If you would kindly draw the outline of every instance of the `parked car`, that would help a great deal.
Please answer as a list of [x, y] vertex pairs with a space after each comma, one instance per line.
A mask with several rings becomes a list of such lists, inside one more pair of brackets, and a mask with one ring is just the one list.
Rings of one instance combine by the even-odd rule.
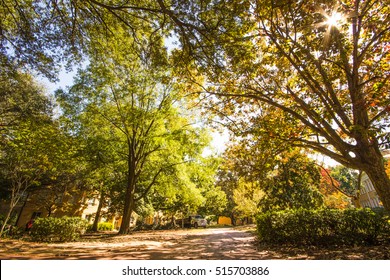
[[207, 220], [205, 219], [200, 215], [190, 215], [189, 217], [182, 219], [180, 219], [176, 220], [176, 224], [183, 227], [187, 227], [189, 228], [193, 227], [195, 228], [202, 227], [206, 228], [207, 226]]

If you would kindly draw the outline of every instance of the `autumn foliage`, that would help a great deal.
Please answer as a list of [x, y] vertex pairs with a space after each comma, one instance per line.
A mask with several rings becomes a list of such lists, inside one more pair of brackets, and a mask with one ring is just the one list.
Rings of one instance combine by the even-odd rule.
[[351, 205], [350, 199], [346, 195], [339, 191], [340, 183], [336, 180], [330, 176], [330, 170], [321, 169], [321, 179], [319, 187], [319, 190], [322, 194], [324, 198], [324, 203], [326, 207], [334, 209], [344, 209]]

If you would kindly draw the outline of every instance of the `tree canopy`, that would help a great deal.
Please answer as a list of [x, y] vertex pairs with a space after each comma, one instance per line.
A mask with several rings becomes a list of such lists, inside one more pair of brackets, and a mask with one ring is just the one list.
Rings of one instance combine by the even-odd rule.
[[[373, 183], [386, 208], [390, 209], [390, 181], [385, 172], [381, 150], [389, 142], [389, 98], [388, 94], [389, 58], [389, 24], [388, 1], [345, 1], [341, 4], [337, 1], [270, 1], [230, 1], [224, 7], [226, 12], [219, 16], [216, 11], [212, 18], [222, 24], [217, 30], [209, 30], [214, 34], [212, 44], [208, 44], [210, 37], [197, 44], [198, 56], [195, 63], [198, 75], [202, 75], [207, 83], [197, 88], [202, 97], [209, 95], [219, 98], [217, 102], [222, 104], [222, 114], [229, 118], [241, 108], [249, 110], [248, 118], [255, 114], [261, 115], [266, 107], [285, 112], [294, 122], [293, 134], [277, 134], [280, 138], [297, 146], [311, 149], [328, 156], [346, 166], [366, 172]], [[257, 111], [250, 109], [259, 104]]]
[[[77, 0], [14, 1], [4, 0], [0, 8], [0, 84], [2, 91], [0, 98], [0, 131], [2, 180], [10, 186], [21, 178], [29, 181], [20, 191], [48, 179], [53, 190], [59, 186], [54, 178], [72, 177], [78, 171], [68, 158], [77, 157], [89, 183], [110, 197], [124, 216], [121, 233], [128, 232], [131, 214], [135, 210], [146, 212], [158, 206], [174, 213], [190, 209], [222, 213], [227, 204], [229, 210], [252, 215], [259, 200], [270, 210], [273, 204], [289, 208], [301, 206], [310, 208], [322, 204], [316, 188], [319, 183], [316, 170], [304, 155], [291, 153], [293, 147], [314, 151], [330, 157], [345, 166], [366, 173], [371, 180], [386, 209], [390, 209], [390, 182], [382, 152], [390, 143], [390, 104], [389, 87], [390, 35], [389, 0], [322, 0], [318, 1], [234, 0], [221, 1], [207, 0], [182, 1], [152, 0], [135, 1]], [[225, 156], [230, 157], [219, 170], [219, 188], [215, 184], [218, 161], [202, 158], [202, 153], [210, 139], [204, 127], [195, 125], [203, 115], [194, 115], [189, 105], [196, 107], [201, 103], [204, 110], [230, 130], [235, 137]], [[74, 65], [79, 70], [72, 87], [56, 91], [56, 96], [60, 109], [55, 117], [53, 103], [34, 80], [34, 75], [44, 75], [54, 82], [62, 66], [70, 70]], [[341, 189], [350, 194], [339, 173]], [[168, 39], [178, 43], [170, 45]]]

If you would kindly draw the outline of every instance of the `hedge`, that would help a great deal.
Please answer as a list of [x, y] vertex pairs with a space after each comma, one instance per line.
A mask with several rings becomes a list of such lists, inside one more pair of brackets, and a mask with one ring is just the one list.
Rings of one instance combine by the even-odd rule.
[[[98, 229], [96, 230], [101, 231], [113, 231], [114, 229], [114, 225], [112, 223], [106, 222], [102, 222], [98, 223]], [[92, 231], [93, 224], [89, 224], [87, 228], [88, 231]]]
[[87, 227], [87, 221], [82, 219], [78, 217], [65, 217], [58, 218], [51, 217], [43, 218], [37, 218], [34, 222], [33, 226], [31, 230], [31, 237], [33, 241], [44, 242], [65, 242], [74, 241], [80, 238], [81, 234], [83, 234]]
[[300, 209], [296, 210], [290, 210], [261, 213], [257, 218], [257, 230], [259, 241], [274, 244], [304, 244], [321, 245], [340, 244], [349, 245], [376, 244], [390, 240], [390, 214], [384, 210], [358, 209], [337, 210], [335, 209], [323, 209], [315, 210]]
[[110, 231], [114, 230], [114, 225], [112, 223], [106, 222], [102, 222], [98, 224], [98, 230], [101, 231]]

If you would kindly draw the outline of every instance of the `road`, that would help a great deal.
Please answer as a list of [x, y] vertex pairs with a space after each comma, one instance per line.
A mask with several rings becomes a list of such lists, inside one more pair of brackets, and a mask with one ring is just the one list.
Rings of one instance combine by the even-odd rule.
[[253, 233], [253, 229], [217, 228], [208, 228], [206, 229], [189, 229], [154, 231], [137, 232], [130, 235], [120, 235], [90, 236], [80, 242], [61, 243], [49, 244], [35, 243], [11, 240], [3, 240], [0, 244], [0, 259], [139, 259], [168, 260], [215, 259], [257, 259], [260, 257], [255, 245], [255, 238]]
[[47, 244], [13, 240], [0, 240], [0, 259], [5, 260], [31, 259], [52, 260], [93, 260], [97, 259], [108, 260], [114, 260], [118, 259], [127, 260], [213, 260], [285, 259], [305, 260], [309, 259], [332, 260], [336, 259], [357, 260], [366, 260], [375, 259], [386, 260], [390, 258], [390, 244], [367, 246], [328, 247], [276, 245], [255, 244], [254, 228], [246, 228], [219, 228], [163, 230], [136, 232], [129, 235], [105, 234], [95, 234], [84, 237], [82, 241], [76, 242]]

